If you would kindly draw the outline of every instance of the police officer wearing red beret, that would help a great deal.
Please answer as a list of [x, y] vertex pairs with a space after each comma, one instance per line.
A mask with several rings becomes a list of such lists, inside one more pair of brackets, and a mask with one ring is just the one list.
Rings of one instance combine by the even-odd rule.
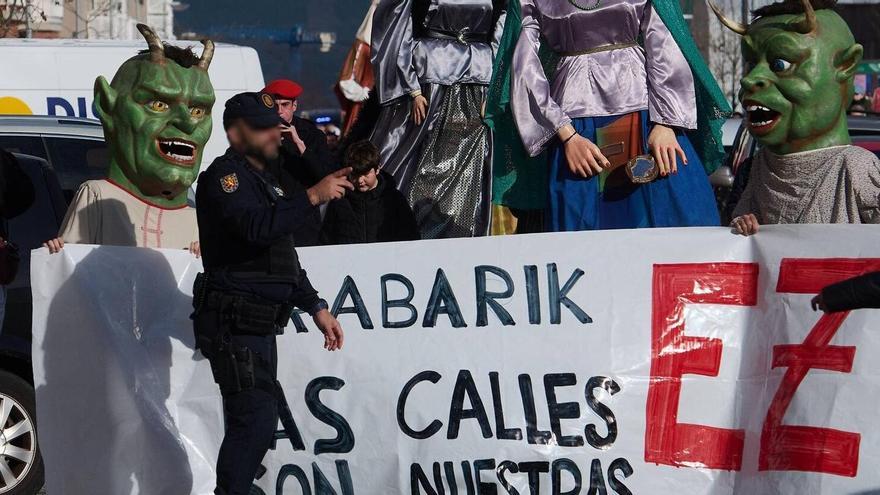
[[[311, 187], [327, 175], [339, 169], [337, 157], [332, 153], [327, 144], [326, 135], [311, 121], [295, 115], [303, 88], [294, 81], [281, 79], [271, 81], [262, 91], [275, 97], [278, 113], [281, 118], [282, 143], [280, 153], [280, 165], [284, 173], [278, 171], [282, 184], [291, 179], [306, 187]], [[295, 233], [299, 246], [318, 245], [321, 219], [317, 215], [308, 219]]]
[[284, 401], [280, 386], [276, 380], [276, 337], [290, 320], [294, 306], [311, 315], [317, 327], [324, 335], [326, 350], [341, 349], [343, 341], [342, 328], [311, 284], [297, 257], [293, 234], [303, 220], [321, 204], [343, 197], [352, 187], [346, 178], [350, 169], [331, 174], [309, 188], [285, 188], [269, 168], [277, 158], [281, 136], [275, 99], [267, 93], [241, 93], [226, 102], [223, 120], [230, 146], [226, 154], [218, 158], [200, 175], [196, 193], [197, 215], [204, 272], [197, 277], [193, 292], [194, 328], [197, 348], [208, 358], [224, 402], [226, 429], [217, 464], [217, 495], [244, 495], [248, 493], [263, 457], [272, 443]]

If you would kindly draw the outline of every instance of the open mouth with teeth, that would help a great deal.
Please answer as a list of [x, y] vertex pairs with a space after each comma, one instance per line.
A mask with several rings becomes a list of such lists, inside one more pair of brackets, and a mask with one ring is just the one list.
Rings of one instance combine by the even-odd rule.
[[160, 138], [156, 140], [159, 153], [168, 161], [174, 164], [182, 166], [189, 166], [194, 164], [196, 159], [196, 145], [188, 141], [177, 139], [170, 139]]
[[765, 106], [751, 102], [746, 102], [745, 106], [747, 111], [749, 126], [753, 132], [762, 133], [769, 132], [778, 121], [780, 117], [780, 113]]

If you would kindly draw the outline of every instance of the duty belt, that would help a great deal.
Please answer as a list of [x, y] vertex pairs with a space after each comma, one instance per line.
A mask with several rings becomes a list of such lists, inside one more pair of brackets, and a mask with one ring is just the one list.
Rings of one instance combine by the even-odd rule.
[[557, 52], [558, 55], [566, 57], [573, 57], [610, 51], [635, 47], [640, 47], [640, 44], [634, 41], [627, 42], [602, 45], [587, 49], [575, 51]]
[[462, 44], [481, 43], [489, 43], [489, 37], [487, 34], [473, 33], [468, 30], [463, 30], [458, 32], [452, 31], [447, 31], [431, 29], [426, 29], [423, 33], [423, 38], [430, 38], [457, 41]]
[[265, 303], [246, 296], [214, 290], [207, 290], [204, 296], [203, 304], [205, 308], [220, 311], [231, 317], [237, 330], [242, 333], [259, 335], [277, 333], [285, 327], [291, 316], [294, 309], [292, 305], [284, 303], [278, 304]]

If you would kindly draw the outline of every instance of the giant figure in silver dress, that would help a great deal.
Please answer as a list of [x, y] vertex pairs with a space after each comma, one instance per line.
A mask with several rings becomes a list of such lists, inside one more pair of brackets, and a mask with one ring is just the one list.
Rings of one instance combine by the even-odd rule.
[[381, 0], [374, 15], [371, 48], [377, 95], [383, 107], [371, 138], [381, 151], [384, 170], [392, 174], [412, 206], [424, 238], [436, 238], [486, 235], [489, 225], [491, 173], [491, 136], [481, 117], [487, 87], [491, 78], [494, 52], [504, 23], [507, 0]]

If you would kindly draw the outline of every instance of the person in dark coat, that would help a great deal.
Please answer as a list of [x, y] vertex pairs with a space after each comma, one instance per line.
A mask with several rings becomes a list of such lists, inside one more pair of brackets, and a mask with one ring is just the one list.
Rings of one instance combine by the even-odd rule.
[[827, 313], [869, 308], [880, 308], [880, 270], [848, 279], [825, 287], [812, 301], [813, 310], [821, 310]]
[[332, 202], [328, 205], [321, 236], [323, 244], [345, 244], [416, 240], [420, 238], [419, 230], [413, 213], [403, 194], [399, 192], [391, 175], [379, 169], [380, 152], [370, 141], [360, 141], [348, 147], [343, 165], [352, 169], [350, 180], [355, 186], [355, 190], [347, 194], [344, 198]]
[[[11, 219], [23, 213], [33, 204], [35, 197], [34, 185], [19, 164], [15, 156], [4, 150], [0, 150], [0, 216], [4, 220]], [[0, 221], [0, 240], [7, 240], [7, 227], [5, 221]]]
[[[18, 270], [18, 250], [14, 243], [9, 240], [7, 221], [23, 213], [34, 203], [35, 197], [34, 186], [26, 172], [22, 168], [15, 156], [4, 150], [0, 149], [0, 277], [1, 283], [9, 283], [15, 276]], [[5, 318], [6, 292], [6, 285], [0, 285], [0, 332]]]
[[[301, 85], [289, 80], [274, 80], [263, 89], [263, 93], [269, 94], [275, 98], [278, 113], [282, 120], [281, 129], [282, 138], [278, 161], [270, 167], [272, 171], [279, 179], [281, 187], [288, 190], [313, 187], [325, 177], [338, 170], [338, 160], [328, 146], [325, 133], [309, 120], [295, 115], [298, 105], [298, 100], [303, 91]], [[320, 212], [316, 208], [300, 225], [294, 233], [297, 245], [302, 247], [318, 245], [321, 225]]]

